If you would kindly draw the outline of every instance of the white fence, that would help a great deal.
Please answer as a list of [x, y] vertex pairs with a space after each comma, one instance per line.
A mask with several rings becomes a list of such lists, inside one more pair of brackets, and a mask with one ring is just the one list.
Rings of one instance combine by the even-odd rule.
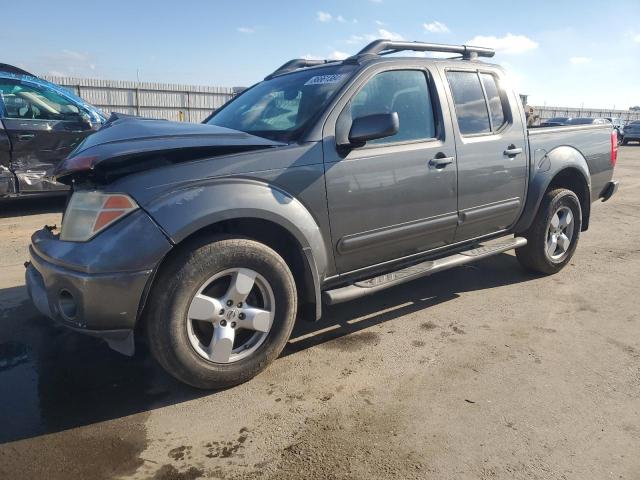
[[[70, 89], [90, 103], [101, 109], [106, 113], [118, 112], [146, 117], [192, 122], [200, 122], [215, 109], [220, 107], [241, 90], [240, 88], [204, 86], [92, 79], [46, 76], [47, 80]], [[640, 111], [540, 106], [534, 106], [541, 121], [554, 117], [620, 117], [623, 121], [640, 120]]]
[[640, 120], [640, 111], [636, 110], [615, 110], [603, 109], [581, 108], [558, 107], [548, 106], [534, 106], [536, 115], [539, 115], [541, 121], [556, 117], [580, 117], [603, 118], [618, 118], [625, 122], [636, 120]]
[[221, 106], [234, 96], [239, 89], [224, 87], [201, 86], [140, 82], [59, 77], [45, 76], [47, 80], [67, 88], [106, 113], [117, 112], [146, 117], [189, 122], [200, 122], [215, 109]]

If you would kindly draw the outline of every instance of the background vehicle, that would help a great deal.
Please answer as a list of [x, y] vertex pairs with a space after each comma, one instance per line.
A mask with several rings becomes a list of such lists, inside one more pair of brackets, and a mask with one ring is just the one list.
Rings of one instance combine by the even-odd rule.
[[620, 118], [616, 118], [606, 117], [605, 119], [611, 123], [618, 136], [618, 143], [621, 144], [623, 139], [623, 135], [624, 123]]
[[623, 134], [622, 144], [627, 145], [631, 141], [636, 141], [640, 142], [640, 121], [634, 121], [629, 123], [624, 127]]
[[[618, 146], [609, 124], [581, 125], [527, 130], [522, 103], [516, 93], [504, 87], [502, 68], [477, 61], [494, 53], [486, 48], [378, 40], [344, 61], [292, 60], [218, 110], [204, 126], [113, 116], [103, 130], [87, 138], [57, 170], [57, 179], [75, 185], [59, 235], [46, 228], [33, 234], [26, 282], [33, 302], [42, 313], [74, 329], [105, 338], [114, 349], [132, 354], [135, 335], [145, 335], [157, 361], [174, 376], [201, 389], [228, 386], [250, 379], [278, 356], [288, 339], [298, 312], [319, 319], [323, 305], [356, 299], [411, 280], [516, 248], [517, 257], [526, 268], [545, 274], [556, 273], [570, 261], [582, 231], [588, 228], [592, 201], [611, 198], [618, 186], [612, 179]], [[461, 59], [402, 58], [382, 55], [405, 50], [460, 53]]]
[[565, 125], [607, 125], [611, 126], [611, 122], [607, 119], [603, 118], [579, 117], [569, 118], [565, 123]]
[[10, 65], [0, 64], [0, 197], [65, 191], [68, 187], [53, 180], [53, 170], [85, 137], [99, 128], [105, 120], [104, 114], [67, 90]]
[[543, 127], [560, 126], [566, 124], [566, 122], [571, 118], [567, 117], [554, 117], [549, 119], [542, 122], [541, 122], [540, 126]]

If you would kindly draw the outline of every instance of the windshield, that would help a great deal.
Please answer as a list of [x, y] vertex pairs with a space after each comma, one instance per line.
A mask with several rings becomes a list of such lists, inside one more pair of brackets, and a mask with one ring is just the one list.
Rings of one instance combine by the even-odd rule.
[[279, 141], [289, 141], [295, 139], [326, 106], [333, 96], [348, 79], [356, 67], [352, 65], [337, 65], [335, 66], [309, 69], [277, 77], [262, 82], [249, 89], [215, 113], [206, 123], [233, 129]]

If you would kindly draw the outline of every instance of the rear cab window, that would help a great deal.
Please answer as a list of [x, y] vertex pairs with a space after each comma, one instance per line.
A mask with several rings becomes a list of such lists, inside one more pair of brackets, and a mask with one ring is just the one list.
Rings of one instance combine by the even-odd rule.
[[494, 74], [474, 71], [448, 71], [446, 75], [450, 86], [455, 106], [455, 111], [460, 132], [464, 136], [495, 134], [507, 125], [510, 115], [506, 94], [500, 86], [499, 80]]

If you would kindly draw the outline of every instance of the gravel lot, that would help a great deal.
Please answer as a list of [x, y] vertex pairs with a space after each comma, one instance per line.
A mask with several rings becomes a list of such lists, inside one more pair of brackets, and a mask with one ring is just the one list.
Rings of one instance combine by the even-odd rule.
[[132, 360], [114, 353], [99, 341], [55, 327], [38, 315], [26, 299], [22, 268], [30, 233], [44, 224], [60, 223], [61, 199], [0, 204], [0, 474], [0, 479], [184, 479], [210, 478], [321, 479], [329, 478], [574, 479], [640, 479], [640, 315], [638, 304], [640, 274], [640, 146], [622, 147], [615, 177], [624, 183], [611, 201], [594, 205], [590, 230], [583, 235], [571, 265], [554, 277], [535, 277], [522, 271], [510, 253], [402, 286], [371, 298], [327, 309], [322, 322], [299, 324], [284, 355], [265, 372], [245, 385], [214, 393], [199, 392], [174, 382], [140, 351]]

